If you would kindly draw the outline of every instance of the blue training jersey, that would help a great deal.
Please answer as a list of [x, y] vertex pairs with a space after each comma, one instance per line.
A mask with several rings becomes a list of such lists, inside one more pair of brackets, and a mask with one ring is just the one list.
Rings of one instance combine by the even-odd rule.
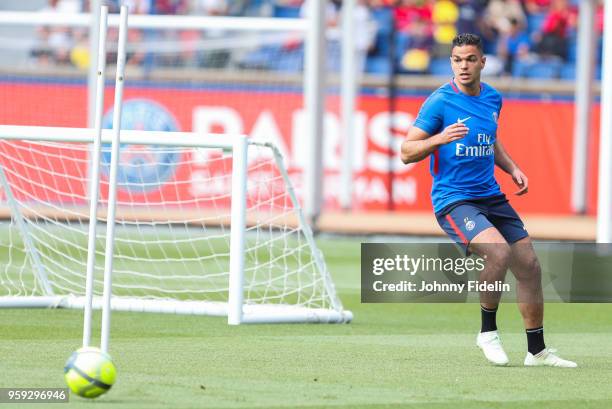
[[461, 139], [439, 147], [430, 156], [430, 171], [433, 177], [433, 183], [431, 195], [435, 213], [439, 212], [452, 203], [462, 200], [500, 195], [501, 190], [494, 176], [494, 144], [496, 139], [497, 123], [502, 105], [501, 95], [492, 87], [484, 83], [481, 84], [481, 93], [477, 96], [470, 96], [461, 92], [452, 80], [432, 93], [424, 103], [413, 125], [432, 135], [440, 133], [448, 126], [459, 121], [464, 123], [469, 129], [468, 134]]

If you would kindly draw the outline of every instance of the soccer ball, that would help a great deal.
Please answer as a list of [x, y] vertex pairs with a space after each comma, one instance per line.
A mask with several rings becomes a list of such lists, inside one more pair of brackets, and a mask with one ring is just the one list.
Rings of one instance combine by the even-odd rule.
[[67, 361], [64, 368], [64, 374], [66, 383], [72, 392], [86, 398], [95, 398], [105, 393], [111, 388], [115, 381], [116, 377], [116, 369], [109, 355], [98, 348], [92, 347], [83, 347], [73, 353]]

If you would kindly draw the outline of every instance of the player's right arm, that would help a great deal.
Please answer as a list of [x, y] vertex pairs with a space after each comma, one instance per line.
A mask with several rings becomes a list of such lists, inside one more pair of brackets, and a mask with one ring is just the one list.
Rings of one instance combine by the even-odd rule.
[[410, 128], [406, 137], [401, 146], [401, 159], [404, 164], [414, 163], [422, 160], [427, 157], [436, 150], [439, 146], [447, 144], [463, 138], [469, 130], [464, 123], [454, 123], [445, 128], [442, 132], [432, 136], [425, 131], [415, 126]]

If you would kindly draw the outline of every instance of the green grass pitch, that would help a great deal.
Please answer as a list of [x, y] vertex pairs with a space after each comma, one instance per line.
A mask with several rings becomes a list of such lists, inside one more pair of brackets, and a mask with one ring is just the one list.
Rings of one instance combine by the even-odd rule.
[[[474, 343], [479, 324], [479, 310], [477, 304], [360, 304], [359, 240], [336, 240], [319, 242], [343, 302], [356, 316], [350, 325], [248, 325], [230, 328], [222, 318], [126, 313], [112, 313], [111, 351], [118, 370], [118, 382], [108, 394], [92, 402], [72, 395], [68, 408], [308, 408], [331, 407], [382, 409], [387, 408], [612, 408], [612, 319], [612, 304], [547, 304], [545, 325], [547, 345], [559, 348], [562, 355], [579, 363], [578, 369], [522, 368], [526, 342], [516, 304], [505, 304], [500, 308], [499, 325], [504, 343], [511, 360], [511, 367], [500, 368], [488, 365]], [[64, 387], [62, 366], [73, 350], [81, 346], [82, 312], [71, 310], [15, 310], [0, 310], [0, 387]], [[1, 408], [29, 406], [0, 404]], [[61, 403], [50, 407], [64, 407]]]

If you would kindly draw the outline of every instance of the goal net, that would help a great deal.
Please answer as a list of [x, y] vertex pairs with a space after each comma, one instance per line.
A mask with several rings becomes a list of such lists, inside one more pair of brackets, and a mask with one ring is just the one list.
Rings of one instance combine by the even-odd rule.
[[[121, 310], [223, 315], [228, 313], [229, 288], [231, 280], [239, 280], [245, 322], [292, 322], [296, 321], [341, 322], [350, 320], [350, 312], [343, 311], [324, 261], [302, 216], [279, 152], [271, 143], [246, 142], [246, 162], [235, 156], [235, 144], [228, 135], [217, 136], [218, 143], [196, 134], [124, 131], [117, 185], [118, 190], [113, 277], [113, 308]], [[4, 203], [0, 252], [3, 261], [0, 272], [0, 304], [20, 306], [52, 305], [82, 308], [84, 300], [89, 216], [87, 195], [90, 149], [93, 131], [88, 129], [2, 126], [0, 130], [0, 182]], [[105, 224], [110, 146], [105, 145], [102, 155], [101, 199], [97, 223]], [[104, 229], [98, 228], [94, 294], [101, 296], [104, 250]], [[244, 226], [234, 226], [232, 203], [244, 206]], [[233, 257], [241, 257], [239, 276], [230, 271]], [[243, 247], [238, 254], [232, 253], [232, 240], [243, 241]], [[236, 184], [236, 178], [244, 178], [245, 189]], [[99, 306], [100, 300], [94, 298], [94, 306]]]

